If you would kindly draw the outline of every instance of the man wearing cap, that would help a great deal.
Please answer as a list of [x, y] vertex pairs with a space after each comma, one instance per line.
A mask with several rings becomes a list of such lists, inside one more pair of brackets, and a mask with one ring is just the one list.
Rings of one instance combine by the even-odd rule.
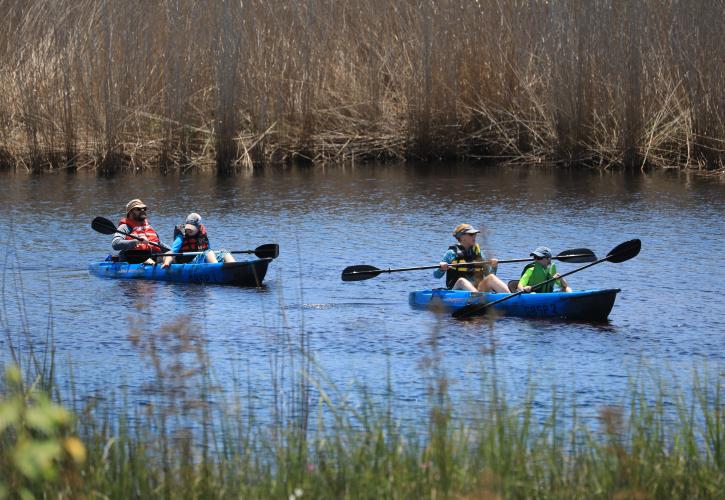
[[[560, 277], [556, 270], [556, 266], [552, 262], [552, 254], [550, 248], [543, 246], [538, 246], [530, 255], [535, 258], [533, 262], [525, 266], [518, 284], [517, 290], [527, 292], [550, 293], [554, 291], [554, 284], [560, 287], [561, 291], [568, 292], [572, 291], [565, 279]], [[557, 280], [538, 287], [535, 286], [553, 278], [559, 278]]]
[[[126, 204], [126, 217], [122, 218], [112, 241], [112, 248], [119, 252], [119, 261], [142, 261], [148, 264], [154, 264], [155, 261], [143, 253], [157, 253], [161, 251], [160, 247], [167, 248], [161, 241], [157, 233], [150, 224], [147, 217], [147, 206], [139, 199], [133, 199]], [[130, 235], [136, 236], [139, 240], [134, 238]], [[131, 252], [138, 255], [131, 256]]]
[[[434, 271], [434, 276], [439, 279], [445, 274], [446, 278], [446, 285], [447, 289], [488, 292], [492, 291], [505, 293], [509, 291], [506, 285], [495, 275], [498, 263], [497, 259], [485, 259], [478, 244], [475, 240], [477, 235], [480, 231], [474, 228], [469, 224], [459, 224], [454, 230], [453, 235], [459, 242], [449, 247], [441, 260], [439, 268]], [[486, 262], [488, 263], [476, 266], [455, 266], [459, 263]]]
[[[231, 254], [225, 250], [215, 251], [211, 250], [206, 228], [201, 222], [201, 216], [197, 213], [190, 213], [187, 217], [184, 224], [175, 227], [174, 234], [174, 241], [171, 248], [171, 253], [190, 252], [198, 253], [196, 255], [186, 256], [180, 256], [176, 258], [176, 263], [218, 263], [221, 259], [225, 262], [236, 262]], [[167, 268], [174, 261], [174, 257], [169, 256], [164, 258], [162, 267]]]

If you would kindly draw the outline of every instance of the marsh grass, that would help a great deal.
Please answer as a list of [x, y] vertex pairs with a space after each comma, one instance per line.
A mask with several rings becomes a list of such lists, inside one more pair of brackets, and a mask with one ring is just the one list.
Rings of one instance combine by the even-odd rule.
[[723, 1], [646, 0], [641, 2], [591, 1], [471, 0], [266, 0], [197, 2], [172, 0], [141, 2], [101, 0], [0, 0], [0, 164], [30, 170], [148, 168], [172, 169], [211, 168], [224, 172], [270, 163], [301, 161], [314, 163], [416, 158], [471, 158], [512, 163], [647, 166], [722, 169], [725, 146], [725, 61], [720, 31], [725, 19]]
[[[562, 400], [545, 419], [532, 414], [532, 398], [515, 407], [508, 405], [496, 380], [491, 381], [485, 404], [478, 408], [477, 420], [463, 423], [443, 393], [434, 394], [426, 426], [406, 429], [370, 399], [358, 407], [349, 407], [327, 396], [321, 397], [314, 431], [304, 432], [294, 423], [272, 430], [260, 422], [240, 420], [230, 413], [221, 418], [223, 430], [206, 444], [194, 433], [180, 435], [147, 424], [129, 427], [103, 422], [80, 432], [89, 451], [82, 482], [71, 490], [76, 494], [101, 494], [112, 498], [146, 497], [199, 498], [227, 496], [257, 498], [302, 496], [316, 498], [448, 498], [452, 497], [475, 498], [541, 497], [550, 498], [718, 498], [724, 483], [722, 440], [721, 387], [704, 381], [695, 385], [693, 407], [678, 401], [677, 418], [666, 412], [662, 403], [671, 396], [664, 393], [655, 394], [656, 403], [634, 389], [628, 406], [602, 407], [598, 426], [588, 427], [570, 413], [573, 408]], [[445, 390], [445, 383], [438, 381], [436, 390]]]
[[[51, 374], [35, 373], [33, 379], [50, 381], [49, 388], [21, 380], [19, 371], [0, 386], [0, 478], [16, 478], [0, 484], [0, 497], [13, 497], [27, 491], [36, 497], [101, 498], [453, 498], [718, 498], [725, 485], [725, 465], [722, 373], [708, 379], [708, 370], [694, 371], [689, 390], [667, 388], [660, 377], [645, 370], [633, 377], [626, 400], [601, 407], [596, 415], [580, 415], [576, 401], [562, 390], [552, 389], [550, 410], [543, 414], [533, 409], [541, 391], [531, 379], [519, 403], [508, 399], [506, 378], [496, 367], [495, 321], [485, 327], [486, 342], [480, 353], [481, 384], [468, 404], [453, 399], [440, 352], [435, 329], [428, 339], [429, 353], [419, 366], [428, 387], [428, 411], [416, 422], [403, 422], [392, 400], [391, 362], [388, 366], [386, 395], [374, 397], [363, 388], [352, 398], [340, 391], [317, 367], [305, 339], [279, 338], [284, 355], [278, 365], [298, 367], [285, 373], [273, 369], [274, 386], [281, 395], [260, 419], [252, 403], [254, 391], [238, 386], [230, 393], [215, 384], [202, 332], [191, 318], [180, 318], [154, 331], [131, 322], [128, 339], [151, 374], [145, 406], [134, 408], [111, 400], [94, 406], [69, 402], [76, 415], [73, 425], [65, 410], [52, 406], [43, 394], [49, 390], [62, 401], [62, 391], [54, 387]], [[56, 442], [57, 458], [40, 463], [37, 475], [20, 477], [17, 458], [24, 441], [19, 436]], [[29, 412], [62, 415], [58, 429], [33, 427], [38, 418], [28, 418]], [[26, 413], [8, 412], [21, 397]], [[15, 362], [23, 362], [29, 351], [17, 350]]]

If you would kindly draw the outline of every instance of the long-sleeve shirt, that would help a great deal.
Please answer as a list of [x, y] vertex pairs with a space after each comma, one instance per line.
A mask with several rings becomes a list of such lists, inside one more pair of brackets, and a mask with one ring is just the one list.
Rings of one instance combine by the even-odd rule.
[[[124, 251], [133, 249], [142, 242], [137, 241], [139, 240], [131, 239], [127, 240], [125, 234], [120, 233], [130, 233], [132, 230], [132, 228], [126, 224], [120, 224], [117, 228], [117, 233], [115, 233], [112, 242], [112, 246], [113, 250], [118, 251]], [[160, 240], [159, 245], [166, 247], [166, 245]], [[160, 251], [162, 250], [158, 249]]]

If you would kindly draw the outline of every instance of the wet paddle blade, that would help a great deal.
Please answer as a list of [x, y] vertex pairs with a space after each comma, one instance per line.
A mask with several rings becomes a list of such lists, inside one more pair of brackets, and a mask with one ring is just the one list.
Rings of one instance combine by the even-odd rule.
[[135, 250], [131, 249], [124, 252], [124, 261], [133, 264], [139, 264], [144, 262], [148, 259], [157, 256], [158, 254], [148, 250]]
[[486, 315], [489, 310], [488, 304], [469, 304], [457, 310], [452, 313], [452, 317], [458, 319], [462, 319], [475, 316], [481, 316]]
[[100, 233], [110, 235], [115, 233], [117, 228], [111, 221], [105, 218], [101, 217], [95, 217], [90, 226], [96, 231]]
[[383, 271], [371, 265], [357, 265], [347, 267], [343, 270], [341, 275], [342, 281], [360, 281], [370, 279], [380, 274]]
[[577, 248], [563, 251], [556, 256], [556, 259], [563, 262], [578, 263], [584, 263], [593, 262], [597, 260], [596, 256], [592, 250], [585, 248]]
[[278, 257], [279, 253], [279, 244], [265, 244], [258, 247], [254, 250], [254, 254], [259, 258], [270, 258], [274, 259]]
[[620, 263], [633, 258], [639, 254], [641, 247], [641, 241], [638, 239], [635, 239], [622, 243], [610, 251], [605, 258], [606, 261], [614, 263]]

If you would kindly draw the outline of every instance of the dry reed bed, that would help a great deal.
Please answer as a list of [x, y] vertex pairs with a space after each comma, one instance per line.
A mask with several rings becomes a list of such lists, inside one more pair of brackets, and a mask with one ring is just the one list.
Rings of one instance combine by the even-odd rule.
[[443, 157], [499, 159], [510, 162], [558, 163], [722, 169], [725, 152], [725, 50], [719, 29], [725, 22], [724, 0], [575, 1], [485, 0], [280, 0], [218, 1], [0, 0], [0, 163], [36, 170], [59, 168], [179, 167], [196, 166], [227, 171], [265, 163], [305, 159], [314, 162]]

